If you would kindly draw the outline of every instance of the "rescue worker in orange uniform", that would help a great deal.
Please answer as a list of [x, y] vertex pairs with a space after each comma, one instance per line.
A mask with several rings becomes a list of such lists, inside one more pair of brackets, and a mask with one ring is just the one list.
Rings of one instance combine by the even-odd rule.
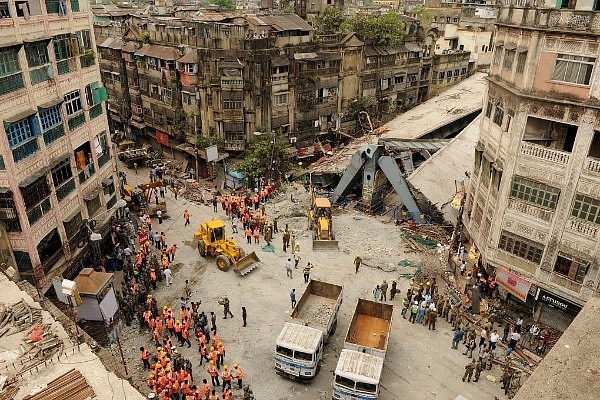
[[143, 364], [146, 369], [150, 369], [149, 359], [151, 354], [149, 350], [145, 349], [144, 347], [140, 347], [140, 356], [142, 360]]
[[238, 364], [234, 364], [235, 376], [235, 377], [237, 380], [239, 389], [242, 389], [243, 381], [243, 372], [241, 368]]
[[215, 365], [215, 361], [211, 360], [209, 363], [207, 370], [211, 378], [211, 382], [213, 386], [220, 386], [219, 378], [217, 369]]
[[222, 377], [223, 383], [223, 389], [224, 391], [226, 386], [232, 387], [231, 386], [231, 381], [232, 377], [231, 372], [226, 364], [223, 367]]

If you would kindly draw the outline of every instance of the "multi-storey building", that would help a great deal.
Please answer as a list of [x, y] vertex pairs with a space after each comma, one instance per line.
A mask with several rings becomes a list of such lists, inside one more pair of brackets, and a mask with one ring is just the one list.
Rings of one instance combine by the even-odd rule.
[[598, 293], [600, 274], [600, 98], [598, 59], [600, 48], [600, 13], [596, 11], [597, 3], [592, 1], [537, 4], [533, 1], [511, 2], [504, 2], [499, 11], [493, 59], [489, 77], [489, 89], [485, 100], [474, 169], [472, 174], [464, 219], [467, 229], [489, 272], [495, 269], [499, 284], [508, 292], [509, 300], [528, 311], [544, 324], [564, 329], [586, 300]]
[[71, 262], [78, 252], [77, 246], [88, 232], [81, 229], [83, 220], [100, 222], [106, 219], [117, 200], [110, 149], [110, 135], [102, 102], [106, 97], [95, 56], [95, 44], [88, 0], [27, 0], [15, 2], [0, 2], [0, 101], [2, 105], [0, 136], [0, 218], [6, 230], [21, 277], [31, 280], [42, 288], [47, 287], [52, 276], [62, 273], [61, 267]]
[[200, 135], [221, 137], [224, 151], [242, 151], [256, 130], [286, 134], [298, 146], [311, 146], [320, 135], [334, 132], [345, 126], [355, 127], [355, 115], [349, 110], [360, 97], [373, 96], [382, 112], [392, 112], [400, 107], [408, 107], [426, 98], [430, 81], [431, 57], [424, 56], [422, 49], [411, 35], [403, 45], [391, 47], [374, 47], [366, 45], [353, 34], [322, 36], [316, 41], [311, 26], [295, 14], [269, 14], [245, 15], [233, 13], [205, 12], [158, 16], [133, 15], [124, 24], [98, 23], [96, 27], [100, 66], [109, 97], [110, 120], [116, 130], [124, 131], [140, 141], [149, 139], [153, 146], [171, 145], [176, 138], [175, 128], [183, 113], [189, 142], [194, 142], [194, 125]]

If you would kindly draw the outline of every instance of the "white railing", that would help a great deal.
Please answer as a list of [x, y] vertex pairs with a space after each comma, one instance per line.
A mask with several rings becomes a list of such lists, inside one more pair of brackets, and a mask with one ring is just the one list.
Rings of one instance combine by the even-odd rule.
[[570, 153], [557, 150], [525, 142], [521, 143], [521, 154], [527, 155], [559, 164], [565, 165], [569, 163]]
[[596, 238], [600, 227], [593, 224], [583, 221], [576, 219], [572, 218], [568, 220], [568, 229], [578, 233], [592, 238]]
[[600, 173], [600, 159], [597, 159], [588, 157], [586, 162], [585, 165], [585, 169], [593, 172]]

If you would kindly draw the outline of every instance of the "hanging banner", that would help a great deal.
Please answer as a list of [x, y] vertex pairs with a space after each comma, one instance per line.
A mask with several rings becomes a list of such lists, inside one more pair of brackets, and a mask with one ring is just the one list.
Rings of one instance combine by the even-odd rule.
[[452, 207], [453, 207], [458, 210], [460, 209], [464, 196], [465, 195], [461, 192], [457, 192], [453, 199], [451, 203]]
[[496, 265], [496, 282], [500, 285], [506, 290], [510, 293], [524, 302], [526, 301], [530, 288], [532, 283], [529, 281], [511, 272], [505, 268]]
[[147, 243], [148, 241], [148, 232], [146, 231], [141, 231], [139, 235], [139, 245], [141, 246]]
[[478, 264], [479, 256], [480, 258], [480, 253], [476, 250], [475, 246], [471, 246], [468, 253], [469, 260], [472, 264], [476, 266]]
[[168, 138], [168, 134], [165, 133], [158, 130], [156, 130], [156, 138], [157, 142], [163, 145], [168, 146], [169, 139]]

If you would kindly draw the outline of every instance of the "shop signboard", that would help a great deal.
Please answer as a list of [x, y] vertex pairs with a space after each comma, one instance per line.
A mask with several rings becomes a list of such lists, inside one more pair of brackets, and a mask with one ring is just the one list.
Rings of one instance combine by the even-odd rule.
[[496, 279], [497, 283], [510, 293], [521, 300], [521, 301], [525, 302], [532, 283], [503, 267], [497, 266], [496, 269]]
[[561, 297], [547, 291], [543, 289], [539, 288], [536, 295], [536, 300], [544, 303], [550, 307], [558, 309], [565, 312], [573, 315], [577, 315], [580, 311], [582, 307]]

